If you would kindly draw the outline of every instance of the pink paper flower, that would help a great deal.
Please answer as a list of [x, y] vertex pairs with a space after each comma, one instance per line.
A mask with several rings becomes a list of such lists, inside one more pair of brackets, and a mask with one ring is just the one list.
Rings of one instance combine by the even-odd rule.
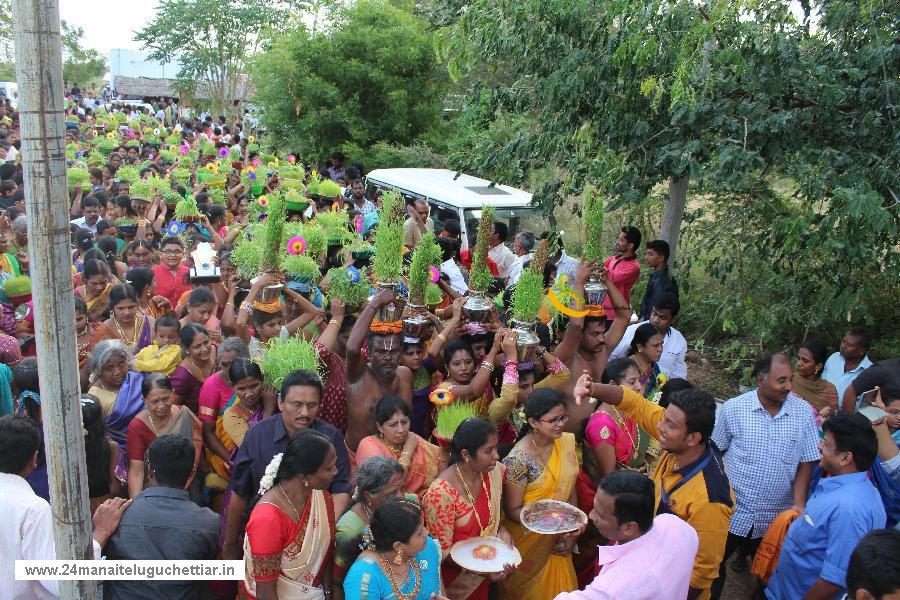
[[432, 266], [429, 269], [431, 283], [437, 284], [440, 279], [440, 271], [436, 267]]
[[186, 156], [187, 155], [189, 154], [191, 149], [189, 145], [185, 143], [180, 146], [180, 150], [182, 154]]
[[218, 153], [221, 158], [225, 158], [229, 156], [229, 151], [227, 147], [224, 146], [220, 148]]
[[304, 238], [300, 236], [296, 236], [289, 240], [288, 245], [288, 250], [290, 254], [295, 255], [300, 255], [304, 253], [306, 249], [307, 244]]

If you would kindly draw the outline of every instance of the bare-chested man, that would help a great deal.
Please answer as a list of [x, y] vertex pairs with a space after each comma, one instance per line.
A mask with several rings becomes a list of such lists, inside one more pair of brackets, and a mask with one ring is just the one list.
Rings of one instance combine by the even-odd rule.
[[[598, 272], [602, 281], [608, 288], [608, 294], [616, 310], [615, 319], [608, 332], [604, 333], [606, 320], [605, 316], [597, 317], [571, 318], [562, 340], [556, 349], [555, 356], [574, 373], [580, 373], [587, 369], [596, 380], [600, 380], [608, 362], [609, 356], [621, 340], [629, 321], [631, 309], [613, 283], [604, 269], [591, 262], [583, 261], [579, 266], [574, 285], [575, 290], [584, 298], [584, 286], [593, 271]], [[570, 417], [566, 425], [566, 430], [573, 433], [580, 432], [584, 422], [589, 417], [597, 406], [589, 403], [575, 404], [574, 387], [577, 378], [572, 377], [561, 389], [565, 397], [567, 410]]]
[[[373, 411], [376, 403], [383, 397], [389, 395], [399, 396], [412, 409], [412, 372], [406, 367], [398, 366], [402, 349], [402, 337], [399, 333], [382, 335], [370, 331], [376, 310], [394, 301], [396, 297], [392, 291], [382, 289], [378, 291], [363, 310], [350, 333], [346, 351], [348, 428], [344, 439], [350, 451], [355, 453], [359, 443], [363, 438], [377, 433]], [[364, 339], [368, 344], [369, 363], [364, 362], [361, 349]]]

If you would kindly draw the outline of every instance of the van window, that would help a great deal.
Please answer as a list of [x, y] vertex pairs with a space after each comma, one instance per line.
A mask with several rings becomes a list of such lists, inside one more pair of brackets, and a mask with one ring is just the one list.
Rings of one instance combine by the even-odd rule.
[[[506, 245], [512, 249], [515, 235], [519, 232], [525, 230], [532, 232], [537, 237], [551, 228], [549, 220], [540, 210], [528, 208], [503, 209], [495, 208], [495, 220], [507, 223], [509, 234]], [[469, 247], [474, 246], [475, 239], [482, 210], [478, 209], [465, 209], [466, 230], [469, 240]]]

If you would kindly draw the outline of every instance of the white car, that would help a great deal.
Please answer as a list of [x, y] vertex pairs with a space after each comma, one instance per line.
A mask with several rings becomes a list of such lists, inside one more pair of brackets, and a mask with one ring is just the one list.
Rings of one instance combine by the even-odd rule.
[[405, 168], [390, 169], [376, 169], [366, 176], [367, 196], [372, 197], [375, 189], [399, 191], [406, 199], [424, 199], [429, 203], [432, 220], [443, 221], [454, 218], [459, 220], [461, 229], [461, 242], [463, 251], [469, 247], [469, 232], [476, 232], [482, 206], [487, 205], [494, 207], [496, 220], [507, 222], [509, 229], [507, 244], [511, 244], [516, 233], [525, 229], [538, 236], [543, 232], [550, 229], [550, 222], [539, 208], [532, 206], [532, 193], [505, 185], [493, 184], [487, 180], [445, 169]]

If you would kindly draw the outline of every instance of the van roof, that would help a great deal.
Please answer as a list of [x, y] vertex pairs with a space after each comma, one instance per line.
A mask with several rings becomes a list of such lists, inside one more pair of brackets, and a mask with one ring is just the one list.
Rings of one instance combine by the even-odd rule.
[[494, 184], [487, 180], [445, 169], [404, 168], [380, 169], [371, 171], [367, 176], [367, 181], [386, 185], [412, 196], [422, 196], [442, 203], [466, 209], [479, 208], [486, 204], [499, 208], [512, 207], [526, 207], [531, 204], [532, 194], [506, 185]]

